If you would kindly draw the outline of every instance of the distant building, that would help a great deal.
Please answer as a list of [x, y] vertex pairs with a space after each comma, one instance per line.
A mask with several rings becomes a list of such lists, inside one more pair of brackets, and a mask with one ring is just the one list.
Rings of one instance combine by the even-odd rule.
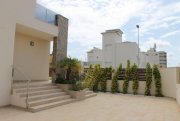
[[[88, 64], [93, 64], [91, 65], [100, 64], [101, 66], [102, 62], [102, 50], [98, 48], [94, 47], [93, 49], [87, 52], [88, 54], [87, 58], [88, 62]], [[87, 64], [87, 63], [86, 62], [86, 64]]]
[[106, 30], [106, 31], [102, 33], [102, 49], [96, 48], [95, 47], [91, 50], [87, 52], [87, 58], [88, 56], [87, 63], [89, 64], [96, 65], [94, 64], [99, 64], [103, 67], [107, 67], [111, 66], [116, 68], [121, 62], [123, 67], [126, 67], [127, 60], [130, 60], [132, 64], [133, 63], [136, 63], [141, 68], [145, 68], [146, 64], [149, 62], [151, 65], [156, 64], [162, 67], [167, 67], [167, 59], [166, 52], [162, 51], [156, 51], [156, 45], [152, 48], [146, 52], [140, 52], [140, 47], [139, 49], [138, 46], [136, 42], [122, 42], [122, 36], [123, 32], [119, 29], [116, 29], [112, 30]]

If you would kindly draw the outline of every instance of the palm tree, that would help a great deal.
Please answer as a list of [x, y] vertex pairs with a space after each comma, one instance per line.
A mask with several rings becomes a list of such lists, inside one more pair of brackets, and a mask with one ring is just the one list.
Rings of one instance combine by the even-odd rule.
[[79, 76], [79, 74], [81, 67], [80, 61], [76, 60], [78, 59], [72, 58], [68, 57], [70, 58], [66, 58], [58, 62], [58, 66], [64, 73], [65, 80], [69, 80], [74, 78], [75, 76]]

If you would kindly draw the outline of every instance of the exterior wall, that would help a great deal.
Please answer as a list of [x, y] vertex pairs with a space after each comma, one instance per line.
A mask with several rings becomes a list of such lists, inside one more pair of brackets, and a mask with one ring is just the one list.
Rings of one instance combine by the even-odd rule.
[[127, 64], [127, 60], [130, 60], [132, 64], [135, 63], [138, 65], [138, 45], [136, 43], [132, 42], [124, 42], [120, 43], [117, 43], [116, 46], [115, 61], [115, 66], [117, 68], [121, 62], [123, 67], [124, 68], [125, 68]]
[[[162, 92], [164, 96], [173, 98], [180, 102], [180, 87], [178, 83], [177, 87], [177, 90], [176, 89], [176, 83], [178, 82], [180, 83], [179, 79], [179, 75], [180, 69], [176, 68], [161, 68], [160, 71], [162, 79]], [[146, 82], [144, 81], [139, 81], [139, 85], [138, 94], [144, 94], [146, 85]], [[155, 95], [155, 85], [154, 81], [152, 81], [151, 94], [154, 95]], [[130, 81], [129, 84], [128, 93], [132, 94], [133, 93], [132, 86], [132, 81]], [[108, 80], [107, 83], [107, 91], [111, 91], [111, 80]], [[120, 92], [122, 92], [123, 84], [123, 80], [119, 80], [118, 83], [119, 81], [119, 86]], [[177, 92], [176, 94], [176, 90]]]
[[88, 64], [92, 64], [93, 65], [98, 64], [102, 65], [102, 50], [98, 48], [93, 48], [91, 51], [87, 52], [87, 58]]
[[[12, 67], [13, 59], [14, 43], [14, 39], [15, 33], [11, 30], [15, 30], [15, 24], [10, 19], [6, 20], [5, 18], [1, 17], [0, 28], [0, 36], [1, 34], [0, 41], [0, 54], [1, 58], [0, 65], [0, 106], [8, 105], [10, 102], [10, 97], [11, 83]], [[3, 14], [0, 15], [4, 15], [4, 12]], [[1, 14], [1, 10], [0, 12]]]
[[[43, 40], [29, 36], [17, 33], [16, 34], [15, 46], [14, 53], [14, 60], [15, 72], [15, 76], [14, 80], [27, 80], [27, 77], [24, 77], [24, 75], [28, 76], [30, 79], [39, 80], [43, 80], [43, 79], [47, 80], [49, 76], [49, 55], [50, 45], [50, 41]], [[32, 41], [34, 42], [34, 46], [30, 46], [30, 41]]]
[[60, 15], [58, 15], [57, 18], [58, 31], [59, 31], [58, 35], [57, 44], [57, 55], [56, 60], [57, 62], [67, 57], [67, 48], [68, 32], [68, 19]]
[[180, 84], [177, 84], [176, 87], [176, 99], [179, 106], [180, 106]]
[[102, 65], [103, 67], [107, 67], [111, 66], [115, 67], [115, 63], [116, 49], [116, 45], [117, 43], [121, 43], [122, 41], [122, 36], [123, 32], [121, 30], [117, 29], [118, 30], [107, 30], [106, 32], [102, 33], [102, 51], [103, 49], [102, 54], [103, 54], [102, 57], [103, 58]]
[[177, 75], [178, 77], [177, 73], [177, 69], [179, 68], [175, 68], [171, 67], [173, 68], [161, 68], [160, 70], [162, 81], [162, 91], [164, 95], [164, 96], [169, 97], [176, 98], [176, 84], [178, 80]]
[[[145, 91], [146, 82], [144, 81], [140, 81], [139, 84], [138, 94], [143, 95], [144, 95]], [[128, 93], [131, 94], [133, 94], [132, 85], [133, 82], [131, 80], [129, 83]], [[119, 91], [122, 92], [123, 90], [122, 91], [123, 87], [123, 82], [125, 81], [122, 80], [120, 80], [118, 81], [119, 85]], [[111, 82], [113, 81], [109, 80], [107, 82], [107, 91], [109, 91], [110, 93], [111, 89]], [[151, 94], [154, 95], [155, 95], [155, 90], [154, 92], [155, 88], [155, 87], [153, 83], [152, 82]]]

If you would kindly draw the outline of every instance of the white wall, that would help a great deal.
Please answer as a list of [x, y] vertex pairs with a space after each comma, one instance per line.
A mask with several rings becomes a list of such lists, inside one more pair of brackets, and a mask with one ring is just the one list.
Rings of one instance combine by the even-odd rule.
[[[28, 76], [29, 76], [30, 79], [39, 80], [48, 79], [49, 75], [49, 55], [50, 45], [50, 41], [43, 40], [29, 36], [18, 33], [16, 33], [15, 47], [14, 52], [14, 66], [18, 69], [15, 69], [15, 80], [27, 80], [22, 73]], [[30, 46], [30, 41], [32, 41], [34, 42], [34, 46]]]
[[[143, 95], [144, 95], [145, 91], [146, 82], [144, 81], [140, 81], [139, 83], [138, 94]], [[123, 90], [123, 85], [124, 81], [122, 80], [120, 80], [118, 81], [119, 85], [119, 90], [122, 94]], [[129, 83], [128, 92], [129, 94], [133, 94], [132, 85], [133, 82], [131, 80]], [[113, 81], [109, 80], [107, 82], [107, 91], [109, 91], [110, 93], [111, 89], [111, 82]], [[153, 83], [152, 82], [151, 95], [155, 95], [155, 91], [154, 90], [155, 88]]]
[[103, 61], [102, 64], [103, 62], [102, 66], [104, 67], [108, 67], [111, 66], [115, 67], [115, 63], [116, 49], [116, 45], [117, 43], [121, 43], [122, 41], [122, 34], [123, 34], [121, 30], [107, 30], [106, 32], [102, 33], [102, 47], [103, 53], [102, 51], [103, 56], [102, 54]]
[[[178, 100], [180, 100], [180, 86], [177, 86], [177, 90], [176, 89], [176, 83], [178, 82], [179, 78], [178, 76], [180, 75], [178, 69], [178, 68], [161, 68], [160, 71], [162, 79], [161, 81], [162, 85], [162, 92], [165, 97], [170, 97], [175, 99], [177, 97]], [[146, 85], [146, 82], [144, 81], [139, 81], [139, 85], [138, 94], [144, 94]], [[152, 81], [151, 92], [152, 95], [155, 95], [155, 85], [154, 81]], [[133, 92], [132, 87], [132, 83], [134, 82], [130, 81], [129, 84], [128, 93], [132, 94]], [[108, 80], [107, 83], [107, 91], [111, 91], [111, 80]], [[121, 81], [117, 81], [119, 82], [119, 86], [120, 92], [122, 92], [123, 86], [123, 82], [124, 82], [122, 79]], [[175, 92], [177, 91], [177, 93]]]
[[165, 96], [168, 97], [176, 98], [176, 86], [178, 78], [177, 77], [177, 69], [179, 68], [171, 67], [169, 68], [161, 68], [160, 70], [162, 81], [162, 91]]
[[116, 46], [116, 50], [115, 61], [115, 67], [117, 68], [121, 62], [122, 65], [124, 69], [125, 68], [127, 64], [127, 60], [131, 60], [130, 61], [132, 64], [135, 63], [138, 65], [137, 56], [138, 58], [138, 45], [136, 43], [132, 42], [125, 42], [118, 44], [117, 42]]
[[102, 65], [102, 50], [98, 48], [93, 48], [91, 51], [87, 52], [87, 61], [88, 63], [93, 65], [98, 64]]
[[177, 84], [176, 87], [176, 99], [179, 106], [180, 106], [180, 84]]
[[8, 105], [10, 102], [10, 98], [11, 80], [12, 68], [11, 68], [13, 61], [13, 57], [14, 43], [14, 39], [15, 33], [11, 30], [15, 30], [15, 24], [10, 20], [5, 20], [5, 18], [1, 17], [0, 28], [0, 55], [1, 59], [0, 60], [0, 106], [4, 105]]

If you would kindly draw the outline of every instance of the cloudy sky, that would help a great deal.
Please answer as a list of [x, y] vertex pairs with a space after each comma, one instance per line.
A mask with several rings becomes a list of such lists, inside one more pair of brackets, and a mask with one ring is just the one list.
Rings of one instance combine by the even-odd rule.
[[94, 47], [98, 47], [101, 48], [102, 44], [102, 37], [100, 33], [106, 30], [111, 29], [121, 29], [124, 33], [123, 37], [123, 41], [130, 41], [137, 42], [137, 30], [136, 25], [139, 24], [140, 26], [140, 47], [142, 51], [145, 51], [151, 47], [156, 43], [157, 45], [157, 50], [162, 50], [167, 52], [168, 56], [168, 66], [180, 66], [180, 0], [37, 0], [37, 2], [46, 7], [68, 18], [69, 20], [69, 27], [68, 50], [68, 54], [69, 56], [78, 58], [82, 60], [86, 60], [86, 52]]

